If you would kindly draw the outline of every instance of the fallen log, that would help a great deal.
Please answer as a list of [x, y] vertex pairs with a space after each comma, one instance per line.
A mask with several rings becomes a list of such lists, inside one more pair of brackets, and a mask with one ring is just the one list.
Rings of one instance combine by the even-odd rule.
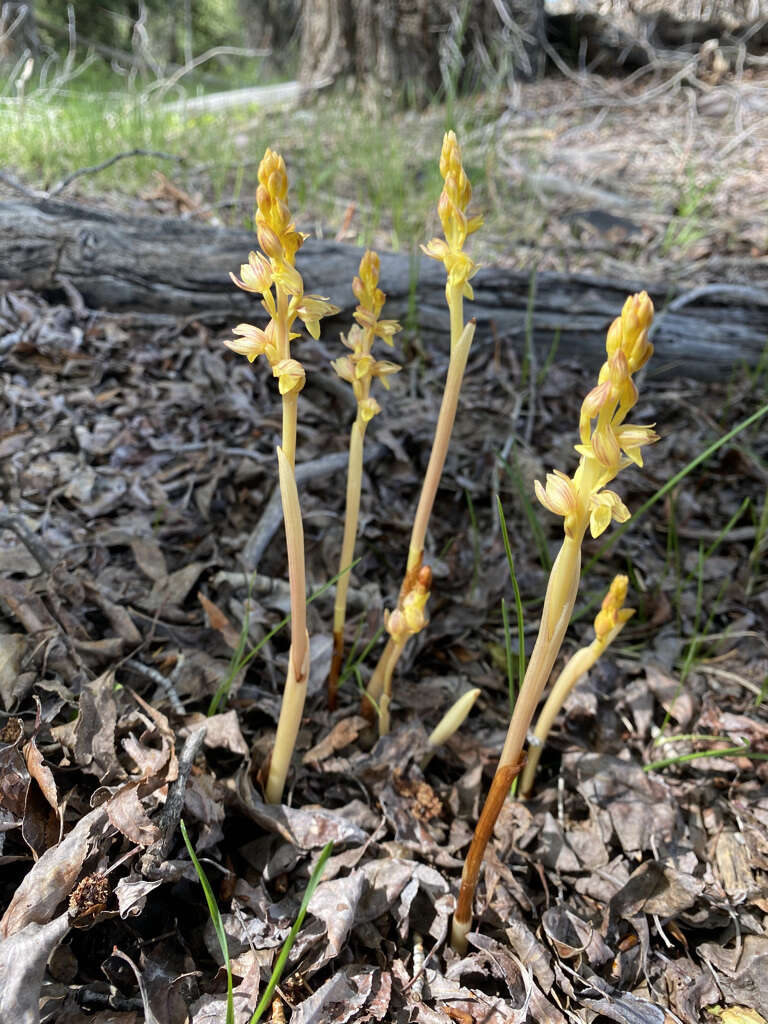
[[[51, 291], [72, 284], [92, 309], [147, 311], [161, 321], [166, 317], [196, 317], [222, 326], [244, 320], [258, 321], [262, 308], [255, 298], [236, 289], [229, 279], [255, 245], [255, 235], [246, 230], [226, 229], [186, 220], [118, 215], [102, 209], [43, 199], [0, 201], [0, 283]], [[756, 365], [768, 338], [768, 293], [745, 287], [711, 284], [680, 296], [666, 283], [611, 280], [579, 274], [539, 273], [531, 325], [534, 345], [547, 352], [557, 331], [560, 335], [558, 356], [576, 356], [596, 365], [602, 358], [605, 332], [629, 293], [646, 287], [660, 312], [655, 327], [656, 358], [654, 372], [708, 379], [729, 375], [738, 364]], [[407, 322], [410, 309], [426, 346], [444, 337], [448, 327], [442, 267], [426, 257], [414, 262], [404, 253], [382, 253], [381, 284], [389, 297], [385, 314]], [[523, 352], [531, 274], [497, 267], [484, 267], [474, 279], [475, 301], [465, 307], [478, 321], [477, 340], [488, 345], [500, 337]], [[328, 296], [342, 311], [328, 330], [343, 329], [350, 324], [355, 302], [350, 286], [362, 252], [354, 246], [310, 238], [299, 253], [306, 290]]]

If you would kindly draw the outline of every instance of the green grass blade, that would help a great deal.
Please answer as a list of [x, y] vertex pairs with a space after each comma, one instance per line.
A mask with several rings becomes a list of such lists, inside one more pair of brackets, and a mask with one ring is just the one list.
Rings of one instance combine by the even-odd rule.
[[699, 751], [675, 756], [650, 763], [643, 768], [646, 772], [706, 757], [716, 758], [740, 755], [759, 760], [768, 760], [768, 754], [754, 752], [748, 745], [726, 748], [719, 748], [709, 751]]
[[537, 385], [540, 389], [546, 379], [549, 371], [554, 360], [559, 347], [561, 332], [560, 326], [554, 330], [553, 339], [543, 365], [537, 375]]
[[519, 685], [521, 685], [525, 676], [526, 666], [523, 608], [520, 592], [515, 570], [506, 521], [500, 497], [497, 495], [497, 506], [505, 551], [514, 592], [517, 617], [518, 635], [518, 673]]
[[502, 596], [501, 603], [501, 611], [504, 635], [506, 666], [508, 685], [508, 691], [510, 715], [512, 714], [516, 700], [515, 679], [514, 666], [512, 653], [511, 634], [506, 600]]
[[[738, 522], [751, 505], [751, 498], [745, 497], [739, 508], [733, 515], [728, 522], [718, 534], [710, 546], [703, 551], [703, 561], [705, 562], [712, 556], [734, 528]], [[683, 587], [687, 586], [699, 570], [697, 565], [697, 569], [689, 572], [683, 581]]]
[[186, 846], [203, 890], [211, 919], [218, 939], [227, 973], [227, 995], [226, 1024], [234, 1024], [234, 1009], [231, 965], [229, 955], [226, 934], [220, 912], [214, 895], [208, 879], [196, 855], [188, 836], [184, 821], [180, 820], [180, 829]]
[[250, 1020], [250, 1024], [258, 1024], [269, 1004], [274, 991], [280, 981], [286, 963], [291, 950], [302, 924], [310, 901], [320, 881], [324, 867], [333, 849], [333, 842], [329, 842], [324, 847], [310, 878], [301, 903], [297, 917], [277, 959], [267, 986]]
[[[221, 702], [227, 699], [234, 679], [238, 672], [248, 665], [253, 658], [257, 655], [264, 645], [286, 626], [290, 621], [291, 617], [289, 613], [261, 639], [251, 650], [248, 655], [237, 662], [234, 672], [230, 670], [224, 680], [217, 689], [212, 699], [207, 712], [208, 716], [215, 714]], [[307, 603], [311, 603], [324, 594], [344, 574], [351, 571], [359, 563], [360, 558], [353, 561], [349, 566], [338, 573], [309, 596]]]
[[359, 676], [359, 665], [366, 660], [368, 655], [382, 635], [385, 629], [383, 624], [379, 626], [371, 640], [368, 642], [359, 656], [353, 660], [351, 654], [339, 680], [340, 687], [350, 675], [354, 673]]
[[595, 563], [607, 553], [621, 536], [638, 522], [646, 512], [696, 468], [722, 447], [768, 413], [768, 402], [733, 428], [707, 448], [670, 479], [660, 488], [625, 522], [612, 531], [610, 536], [598, 549], [582, 570], [582, 575], [586, 575]]

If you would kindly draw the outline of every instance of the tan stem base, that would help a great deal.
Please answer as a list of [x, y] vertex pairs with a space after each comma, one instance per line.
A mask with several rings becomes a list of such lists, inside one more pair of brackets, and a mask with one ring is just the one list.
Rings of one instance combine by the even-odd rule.
[[309, 637], [305, 634], [305, 654], [299, 677], [294, 668], [293, 647], [289, 654], [289, 664], [274, 747], [271, 758], [265, 792], [265, 798], [268, 803], [277, 803], [281, 802], [295, 744], [301, 722], [306, 694], [309, 669]]

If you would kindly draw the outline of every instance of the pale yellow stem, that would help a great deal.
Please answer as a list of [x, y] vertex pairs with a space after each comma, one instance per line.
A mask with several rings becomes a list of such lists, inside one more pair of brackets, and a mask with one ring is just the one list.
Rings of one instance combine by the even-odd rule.
[[[297, 426], [298, 392], [292, 392], [282, 396], [282, 448], [292, 469], [295, 467], [295, 461]], [[276, 314], [274, 318], [276, 337], [276, 343], [281, 359], [290, 359], [290, 350], [288, 316], [288, 309], [290, 297], [279, 284], [276, 284]]]
[[545, 743], [555, 719], [576, 683], [589, 671], [604, 650], [604, 646], [596, 638], [589, 646], [579, 649], [568, 661], [556, 681], [539, 715], [534, 731], [535, 739], [539, 742], [530, 744], [527, 753], [527, 762], [521, 777], [519, 792], [521, 797], [526, 798], [532, 789], [537, 766]]
[[539, 631], [514, 710], [493, 783], [474, 833], [464, 866], [460, 891], [452, 927], [452, 943], [457, 952], [465, 952], [471, 922], [473, 897], [484, 854], [503, 800], [500, 795], [502, 785], [508, 779], [513, 779], [522, 767], [522, 752], [529, 726], [559, 650], [572, 613], [579, 585], [581, 561], [581, 544], [587, 523], [584, 519], [565, 539], [550, 574]]
[[295, 468], [295, 461], [297, 430], [298, 391], [283, 396], [282, 409], [282, 448], [291, 467]]
[[390, 728], [390, 719], [389, 710], [392, 692], [392, 679], [395, 667], [404, 649], [405, 641], [393, 641], [389, 656], [384, 669], [383, 691], [379, 704], [380, 711], [379, 718], [379, 736], [387, 735]]
[[346, 617], [347, 599], [359, 518], [362, 480], [364, 439], [366, 424], [359, 414], [352, 426], [350, 435], [344, 530], [339, 565], [339, 577], [337, 581], [334, 608], [333, 637], [333, 650], [328, 682], [328, 706], [332, 711], [336, 705], [338, 682], [344, 657], [344, 629]]
[[457, 409], [460, 391], [476, 324], [474, 319], [465, 326], [452, 350], [432, 448], [413, 524], [408, 556], [407, 571], [420, 567], [423, 554], [426, 533], [449, 446]]
[[375, 704], [379, 703], [383, 692], [386, 666], [391, 656], [395, 646], [394, 639], [390, 636], [375, 668], [368, 685], [365, 696], [363, 697], [361, 709], [363, 714], [372, 722], [375, 712]]
[[309, 637], [305, 630], [302, 642], [304, 657], [298, 677], [295, 670], [296, 659], [293, 644], [290, 649], [288, 669], [274, 747], [270, 760], [267, 782], [265, 788], [265, 798], [268, 803], [277, 803], [281, 802], [302, 717], [306, 694], [309, 668]]
[[347, 597], [351, 574], [348, 570], [353, 560], [358, 525], [362, 479], [365, 424], [359, 416], [352, 425], [350, 436], [345, 519], [343, 539], [339, 563], [339, 578], [337, 582], [334, 610], [334, 631], [341, 631], [344, 627], [346, 615]]
[[464, 329], [463, 298], [463, 291], [462, 287], [454, 288], [447, 287], [446, 294], [450, 315], [450, 336], [451, 346], [450, 351], [452, 353], [461, 336]]
[[532, 788], [535, 774], [542, 750], [554, 721], [572, 690], [579, 681], [595, 664], [626, 624], [626, 620], [618, 623], [601, 638], [595, 637], [592, 643], [574, 653], [566, 664], [555, 682], [541, 711], [534, 730], [534, 735], [538, 743], [529, 747], [527, 754], [527, 762], [521, 778], [520, 795], [523, 799], [528, 796]]
[[280, 802], [303, 712], [309, 664], [309, 641], [306, 622], [306, 585], [303, 530], [297, 488], [293, 468], [282, 448], [277, 448], [280, 487], [287, 545], [291, 612], [291, 641], [288, 671], [276, 737], [265, 791], [268, 802]]
[[566, 537], [552, 568], [545, 599], [539, 631], [515, 706], [499, 763], [504, 765], [515, 764], [519, 762], [528, 729], [561, 646], [573, 609], [580, 579], [582, 534], [577, 537]]
[[[452, 349], [435, 435], [412, 529], [405, 578], [401, 586], [400, 599], [404, 596], [421, 566], [427, 528], [445, 461], [455, 419], [461, 386], [476, 325], [474, 319], [464, 327]], [[390, 638], [375, 668], [367, 689], [374, 701], [379, 702], [384, 688], [385, 669], [392, 656], [393, 642]], [[363, 697], [362, 712], [371, 720], [373, 715], [373, 704]]]

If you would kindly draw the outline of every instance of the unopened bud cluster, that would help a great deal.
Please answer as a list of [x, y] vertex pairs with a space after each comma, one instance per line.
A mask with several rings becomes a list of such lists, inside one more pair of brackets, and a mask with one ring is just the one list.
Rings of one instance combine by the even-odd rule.
[[398, 646], [404, 645], [408, 638], [420, 632], [427, 624], [425, 609], [430, 595], [429, 589], [432, 577], [431, 569], [427, 566], [422, 566], [419, 571], [414, 582], [401, 598], [397, 607], [387, 618], [386, 627], [387, 631]]
[[448, 276], [446, 292], [450, 304], [452, 291], [457, 291], [466, 298], [473, 299], [473, 292], [468, 280], [477, 272], [478, 266], [463, 250], [467, 237], [482, 226], [482, 216], [468, 217], [466, 212], [472, 195], [471, 185], [462, 165], [460, 149], [454, 131], [448, 131], [444, 137], [439, 166], [444, 185], [438, 204], [438, 213], [446, 240], [435, 238], [421, 248], [426, 255], [443, 262]]
[[613, 580], [608, 592], [602, 601], [601, 608], [594, 621], [594, 629], [597, 641], [602, 645], [607, 646], [624, 625], [635, 613], [635, 608], [624, 607], [628, 586], [628, 577], [624, 575], [617, 575]]
[[638, 390], [631, 376], [649, 360], [654, 348], [647, 336], [653, 316], [653, 305], [647, 293], [643, 292], [627, 298], [620, 317], [613, 322], [608, 332], [606, 344], [607, 359], [601, 368], [597, 384], [582, 402], [579, 430], [581, 443], [574, 447], [581, 457], [573, 479], [557, 470], [547, 475], [546, 486], [536, 481], [535, 487], [538, 500], [553, 513], [563, 516], [566, 536], [581, 537], [589, 524], [592, 537], [598, 537], [613, 519], [624, 523], [631, 515], [616, 492], [603, 488], [631, 463], [642, 466], [642, 447], [659, 439], [652, 427], [624, 423], [626, 416], [638, 400]]

